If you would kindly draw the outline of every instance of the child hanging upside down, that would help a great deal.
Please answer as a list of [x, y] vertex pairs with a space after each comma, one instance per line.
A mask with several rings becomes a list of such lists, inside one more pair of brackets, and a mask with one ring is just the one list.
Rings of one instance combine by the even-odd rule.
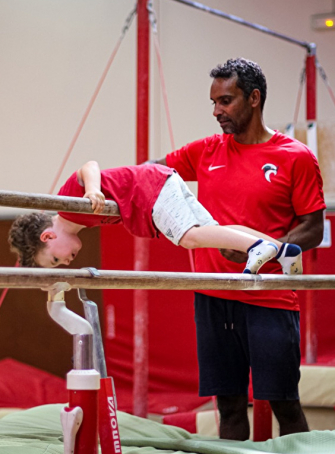
[[[285, 274], [302, 274], [302, 256], [300, 247], [294, 244], [282, 243], [268, 236], [243, 226], [219, 226], [209, 213], [197, 200], [180, 177], [173, 169], [160, 165], [145, 165], [114, 168], [101, 171], [96, 161], [89, 161], [70, 177], [59, 191], [58, 195], [76, 197], [86, 197], [90, 199], [95, 214], [84, 214], [61, 212], [54, 216], [40, 212], [19, 216], [13, 224], [9, 233], [9, 242], [13, 251], [17, 253], [21, 266], [30, 267], [53, 267], [70, 264], [82, 247], [78, 234], [83, 228], [121, 223], [134, 236], [154, 238], [160, 232], [176, 245], [180, 245], [188, 249], [201, 248], [233, 249], [248, 252], [248, 259], [244, 273], [256, 274], [261, 266], [268, 261], [275, 258], [279, 261]], [[120, 217], [99, 215], [104, 208], [105, 200], [113, 200], [119, 205]]]

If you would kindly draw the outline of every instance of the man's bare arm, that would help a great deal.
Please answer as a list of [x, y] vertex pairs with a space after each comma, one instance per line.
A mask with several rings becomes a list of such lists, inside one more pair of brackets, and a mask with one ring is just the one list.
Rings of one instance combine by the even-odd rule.
[[[316, 247], [320, 244], [323, 238], [323, 210], [318, 210], [318, 211], [302, 216], [298, 217], [299, 221], [299, 225], [298, 225], [284, 236], [278, 239], [279, 241], [293, 243], [299, 245], [303, 251]], [[220, 249], [221, 255], [232, 262], [239, 263], [244, 263], [247, 259], [247, 254], [243, 252], [225, 249]]]
[[305, 251], [317, 247], [321, 242], [323, 238], [323, 230], [324, 226], [323, 219], [324, 219], [323, 212], [325, 210], [318, 210], [318, 211], [304, 215], [299, 217], [299, 225], [298, 225], [284, 236], [278, 239], [279, 241], [293, 243], [298, 244], [304, 252]]

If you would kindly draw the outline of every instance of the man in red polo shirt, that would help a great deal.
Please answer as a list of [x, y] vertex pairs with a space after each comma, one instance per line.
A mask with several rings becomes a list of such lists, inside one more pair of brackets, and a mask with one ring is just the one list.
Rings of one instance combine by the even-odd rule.
[[[198, 181], [198, 199], [221, 225], [239, 224], [261, 231], [284, 242], [296, 243], [304, 250], [315, 247], [322, 241], [324, 200], [319, 166], [313, 153], [303, 144], [267, 127], [264, 123], [262, 111], [266, 97], [266, 78], [256, 63], [240, 58], [220, 65], [211, 71], [212, 82], [210, 96], [214, 106], [214, 114], [224, 133], [193, 142], [155, 162], [175, 168], [185, 181]], [[195, 309], [200, 377], [200, 396], [216, 395], [221, 418], [220, 427], [220, 438], [239, 440], [248, 439], [250, 430], [247, 416], [249, 368], [252, 372], [254, 398], [268, 400], [279, 423], [281, 435], [309, 430], [299, 401], [298, 384], [300, 377], [300, 351], [299, 304], [295, 291], [216, 291], [206, 290], [195, 293]], [[196, 272], [240, 273], [246, 260], [246, 254], [231, 250], [197, 249], [196, 254]], [[263, 268], [263, 273], [282, 273], [277, 262], [271, 260]]]

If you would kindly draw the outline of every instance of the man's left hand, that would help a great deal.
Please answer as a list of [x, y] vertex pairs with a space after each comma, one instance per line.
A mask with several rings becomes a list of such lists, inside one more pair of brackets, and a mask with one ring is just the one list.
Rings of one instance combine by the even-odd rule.
[[227, 258], [226, 259], [236, 263], [244, 263], [246, 262], [248, 258], [248, 254], [244, 252], [230, 249], [219, 249], [219, 251], [223, 257]]

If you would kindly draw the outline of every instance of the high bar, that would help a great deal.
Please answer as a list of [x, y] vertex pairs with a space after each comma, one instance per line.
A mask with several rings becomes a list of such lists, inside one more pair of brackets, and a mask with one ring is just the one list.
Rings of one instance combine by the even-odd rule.
[[[0, 206], [32, 209], [54, 211], [93, 214], [90, 200], [87, 198], [82, 198], [62, 196], [41, 194], [37, 193], [30, 193], [0, 190]], [[106, 200], [104, 209], [99, 215], [112, 216], [119, 216], [119, 211], [118, 206], [115, 201]]]
[[74, 289], [82, 288], [87, 289], [142, 289], [165, 290], [243, 290], [281, 290], [285, 289], [308, 290], [335, 289], [335, 275], [301, 275], [297, 276], [266, 274], [252, 275], [232, 273], [222, 274], [217, 273], [155, 272], [122, 271], [108, 270], [99, 270], [99, 277], [93, 277], [87, 269], [52, 269], [32, 268], [0, 267], [0, 288], [45, 288], [60, 282], [66, 282]]
[[300, 46], [306, 48], [310, 52], [314, 49], [315, 45], [313, 43], [309, 43], [305, 41], [298, 40], [294, 38], [288, 36], [272, 30], [264, 26], [250, 22], [246, 21], [240, 17], [228, 14], [221, 11], [217, 9], [214, 9], [200, 3], [187, 0], [173, 0], [175, 1], [209, 13], [214, 15], [254, 29], [267, 34], [281, 39]]

